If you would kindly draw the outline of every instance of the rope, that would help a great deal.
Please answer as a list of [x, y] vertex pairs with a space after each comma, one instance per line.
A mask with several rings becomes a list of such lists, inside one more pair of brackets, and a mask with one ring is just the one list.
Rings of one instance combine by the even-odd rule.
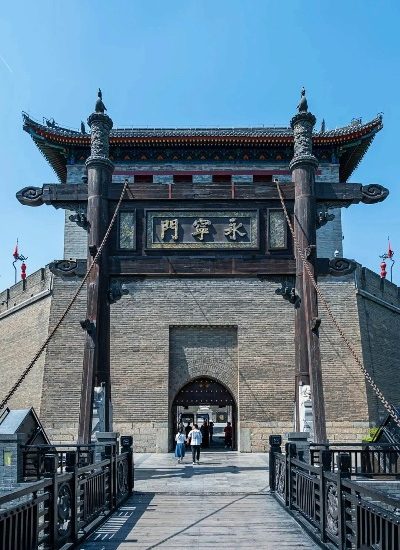
[[281, 188], [277, 179], [275, 180], [281, 204], [296, 248], [303, 263], [304, 268], [320, 300], [337, 330], [351, 354], [378, 398], [394, 421], [400, 428], [400, 417], [397, 413], [395, 408], [388, 401], [364, 366], [362, 361], [334, 315], [330, 306], [318, 285], [316, 281], [307, 259], [297, 240], [292, 223], [288, 214]]
[[77, 298], [88, 278], [94, 266], [100, 257], [115, 221], [128, 185], [128, 180], [126, 179], [116, 208], [107, 230], [96, 254], [76, 292], [70, 301], [61, 317], [49, 334], [45, 341], [21, 375], [3, 400], [0, 405], [0, 410], [2, 410], [26, 377], [51, 340], [73, 306]]

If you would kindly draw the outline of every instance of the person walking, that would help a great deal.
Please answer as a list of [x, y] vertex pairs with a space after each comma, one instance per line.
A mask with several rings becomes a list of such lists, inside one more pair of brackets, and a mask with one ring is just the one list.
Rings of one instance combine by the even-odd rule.
[[232, 429], [231, 422], [227, 422], [227, 426], [224, 428], [225, 442], [225, 448], [232, 448]]
[[192, 427], [190, 421], [188, 421], [187, 424], [186, 428], [185, 426], [186, 443], [186, 447], [190, 446], [189, 445], [189, 441], [188, 437], [190, 432], [192, 429]]
[[195, 464], [197, 459], [197, 464], [199, 464], [200, 453], [200, 449], [202, 441], [202, 435], [196, 423], [193, 428], [188, 435], [188, 438], [190, 441], [191, 448], [192, 452], [192, 456], [193, 464]]
[[200, 429], [202, 436], [202, 448], [208, 448], [209, 446], [209, 426], [207, 420], [204, 420], [203, 424]]
[[209, 427], [209, 433], [210, 447], [213, 441], [213, 435], [214, 423], [211, 421], [210, 420]]
[[175, 438], [176, 443], [175, 452], [175, 457], [178, 458], [178, 464], [181, 463], [185, 455], [185, 444], [186, 438], [184, 433], [182, 429], [180, 429], [176, 435]]

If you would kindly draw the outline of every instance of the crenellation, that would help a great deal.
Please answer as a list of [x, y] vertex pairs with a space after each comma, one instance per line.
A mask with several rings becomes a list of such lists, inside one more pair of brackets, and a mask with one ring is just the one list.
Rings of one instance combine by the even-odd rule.
[[52, 275], [47, 266], [45, 268], [41, 268], [27, 276], [24, 284], [22, 280], [17, 282], [16, 284], [5, 290], [0, 294], [0, 315], [23, 303], [47, 290], [51, 292], [52, 284]]

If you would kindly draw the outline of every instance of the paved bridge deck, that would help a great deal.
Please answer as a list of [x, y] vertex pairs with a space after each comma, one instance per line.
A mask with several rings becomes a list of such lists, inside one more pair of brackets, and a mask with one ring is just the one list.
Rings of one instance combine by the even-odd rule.
[[161, 454], [135, 455], [135, 495], [114, 514], [81, 546], [81, 550], [175, 549], [225, 548], [230, 550], [255, 548], [264, 549], [293, 548], [314, 549], [318, 548], [296, 522], [279, 505], [268, 493], [268, 457], [264, 454], [241, 454], [234, 452], [204, 452], [201, 457], [200, 465], [193, 466], [188, 455], [184, 464], [178, 466], [172, 455]]

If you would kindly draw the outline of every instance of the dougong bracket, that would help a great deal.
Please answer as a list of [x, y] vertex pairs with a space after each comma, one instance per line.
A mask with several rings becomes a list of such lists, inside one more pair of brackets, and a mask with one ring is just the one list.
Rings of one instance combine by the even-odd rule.
[[324, 226], [327, 222], [331, 221], [335, 218], [334, 214], [328, 212], [328, 208], [323, 205], [320, 205], [317, 210], [317, 214], [316, 218], [317, 228]]
[[108, 299], [110, 304], [115, 302], [121, 299], [123, 295], [125, 295], [129, 294], [129, 291], [125, 284], [121, 284], [121, 282], [119, 281], [112, 281], [108, 292]]
[[389, 190], [386, 188], [378, 184], [371, 184], [362, 186], [361, 191], [362, 195], [361, 202], [367, 204], [371, 204], [375, 203], [380, 202], [386, 199], [389, 194]]
[[83, 228], [84, 229], [88, 229], [89, 225], [86, 214], [82, 212], [78, 212], [69, 216], [69, 220], [72, 222], [76, 223], [78, 226]]
[[357, 263], [353, 260], [345, 258], [340, 258], [336, 258], [330, 259], [329, 264], [329, 274], [335, 276], [347, 275], [353, 273], [357, 267]]
[[75, 276], [82, 277], [86, 274], [86, 261], [82, 260], [65, 260], [55, 260], [49, 264], [49, 268], [52, 273], [57, 276], [67, 277], [71, 277]]
[[296, 309], [300, 306], [301, 301], [300, 297], [296, 293], [295, 287], [289, 283], [285, 282], [286, 283], [282, 283], [282, 287], [275, 290], [275, 294], [282, 296], [283, 298], [293, 304]]
[[16, 193], [16, 197], [19, 202], [24, 205], [33, 206], [35, 207], [44, 204], [43, 195], [43, 188], [37, 187], [29, 186], [24, 188]]

